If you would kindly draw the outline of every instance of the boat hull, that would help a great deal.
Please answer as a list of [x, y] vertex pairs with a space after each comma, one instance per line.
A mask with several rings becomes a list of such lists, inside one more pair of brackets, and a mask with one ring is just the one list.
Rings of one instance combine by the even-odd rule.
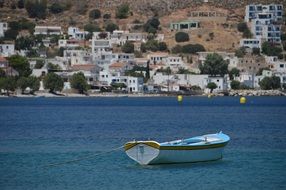
[[159, 143], [155, 141], [137, 141], [129, 142], [125, 144], [125, 150], [127, 155], [141, 165], [156, 164], [178, 163], [197, 162], [211, 161], [221, 159], [223, 156], [223, 151], [229, 140], [228, 136], [221, 133], [217, 134], [213, 134], [189, 139], [167, 142], [168, 143]]

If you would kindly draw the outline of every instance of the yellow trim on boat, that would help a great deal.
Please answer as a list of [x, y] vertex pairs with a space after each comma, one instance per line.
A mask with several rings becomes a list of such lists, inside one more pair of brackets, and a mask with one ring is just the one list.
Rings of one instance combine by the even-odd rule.
[[139, 144], [144, 144], [151, 147], [161, 150], [198, 150], [207, 149], [218, 148], [226, 146], [228, 142], [213, 144], [198, 145], [194, 146], [160, 146], [160, 144], [158, 142], [154, 141], [133, 141], [135, 142], [130, 142], [126, 143], [124, 147], [126, 151], [130, 149]]
[[158, 149], [160, 149], [160, 144], [158, 142], [154, 141], [136, 141], [132, 142], [129, 142], [124, 145], [125, 151], [129, 150], [130, 149], [139, 144], [144, 144], [151, 147]]

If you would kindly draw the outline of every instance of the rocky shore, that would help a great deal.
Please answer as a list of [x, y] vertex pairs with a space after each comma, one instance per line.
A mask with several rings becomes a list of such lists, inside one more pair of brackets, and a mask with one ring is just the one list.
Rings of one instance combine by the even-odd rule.
[[228, 95], [231, 96], [286, 96], [286, 93], [279, 90], [230, 90]]

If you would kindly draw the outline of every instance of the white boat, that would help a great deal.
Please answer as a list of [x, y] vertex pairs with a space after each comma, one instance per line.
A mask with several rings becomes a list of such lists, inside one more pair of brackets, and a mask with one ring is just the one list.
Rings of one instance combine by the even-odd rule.
[[210, 161], [218, 160], [222, 158], [223, 150], [231, 138], [227, 135], [220, 132], [220, 133], [204, 135], [181, 140], [170, 141], [170, 142], [159, 143], [155, 141], [135, 141], [127, 142], [124, 146], [126, 154], [132, 159], [142, 165], [156, 164], [179, 163], [195, 162]]

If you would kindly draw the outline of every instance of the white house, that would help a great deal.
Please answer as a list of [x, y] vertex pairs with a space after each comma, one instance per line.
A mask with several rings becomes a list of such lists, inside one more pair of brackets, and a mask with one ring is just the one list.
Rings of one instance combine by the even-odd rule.
[[254, 36], [254, 38], [258, 39], [262, 39], [263, 41], [267, 41], [275, 43], [281, 43], [281, 25], [276, 23], [278, 22], [276, 21], [282, 21], [283, 15], [283, 5], [281, 4], [274, 4], [264, 5], [258, 4], [260, 5], [250, 5], [246, 6], [245, 13], [245, 21], [247, 22], [251, 22], [251, 31]]
[[85, 36], [89, 33], [86, 31], [81, 31], [79, 28], [75, 27], [69, 27], [68, 29], [68, 33], [69, 37], [73, 38], [74, 39], [81, 40], [85, 40]]
[[277, 56], [265, 56], [265, 58], [266, 62], [271, 69], [273, 71], [278, 72], [282, 72], [286, 73], [286, 62], [281, 60], [279, 60]]
[[7, 57], [8, 57], [15, 54], [15, 45], [13, 44], [0, 44], [0, 56]]
[[163, 60], [164, 63], [173, 70], [179, 70], [177, 69], [182, 68], [184, 67], [184, 63], [181, 57], [175, 56], [169, 56], [164, 59]]
[[58, 43], [59, 48], [75, 48], [80, 46], [80, 42], [79, 40], [71, 39], [60, 39], [59, 38]]
[[240, 42], [240, 47], [244, 47], [252, 49], [253, 48], [260, 48], [261, 50], [261, 44], [262, 46], [261, 41], [261, 39], [241, 39]]
[[162, 63], [164, 59], [165, 60], [169, 55], [170, 54], [163, 52], [154, 52], [156, 53], [151, 53], [147, 55], [147, 57], [150, 61], [151, 65], [152, 64]]
[[34, 35], [59, 35], [63, 34], [60, 26], [36, 26], [34, 30]]
[[100, 71], [99, 76], [99, 81], [104, 84], [107, 85], [109, 85], [113, 83], [124, 83], [128, 92], [142, 92], [143, 90], [143, 82], [144, 84], [143, 78], [139, 77], [126, 76], [122, 76], [121, 77], [120, 72], [111, 72], [104, 70], [105, 71]]
[[[205, 86], [206, 88], [207, 84], [212, 82], [216, 84], [217, 86], [217, 88], [212, 91], [215, 92], [220, 92], [226, 90], [227, 90], [227, 82], [226, 77], [215, 77], [209, 76], [205, 81]], [[209, 92], [209, 89], [205, 89], [206, 92]]]
[[8, 23], [4, 22], [0, 22], [0, 37], [4, 37], [5, 30], [6, 32], [8, 29]]
[[92, 39], [92, 52], [93, 60], [100, 59], [102, 54], [107, 53], [112, 53], [112, 45], [110, 40], [106, 40], [96, 39], [94, 36]]
[[64, 50], [64, 57], [68, 62], [71, 66], [76, 65], [85, 64], [83, 65], [92, 63], [92, 57], [90, 52], [85, 50]]

